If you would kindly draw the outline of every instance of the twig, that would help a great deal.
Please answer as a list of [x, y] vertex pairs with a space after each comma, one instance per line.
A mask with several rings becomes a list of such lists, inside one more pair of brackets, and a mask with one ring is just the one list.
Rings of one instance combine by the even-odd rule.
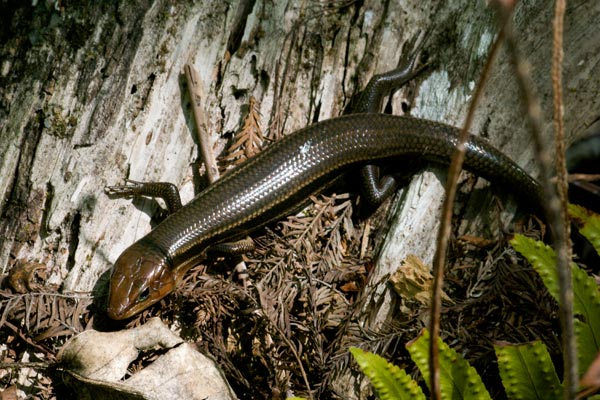
[[25, 335], [19, 328], [7, 321], [3, 324], [14, 332], [23, 340], [31, 346], [39, 350], [45, 354], [54, 361], [55, 355], [51, 350], [40, 344], [35, 343], [32, 339]]
[[[562, 218], [561, 203], [551, 179], [551, 157], [542, 139], [542, 125], [541, 108], [538, 99], [534, 96], [533, 85], [529, 73], [530, 67], [520, 54], [518, 48], [516, 38], [512, 29], [512, 25], [508, 24], [505, 34], [510, 57], [515, 70], [516, 80], [522, 94], [526, 110], [526, 114], [534, 142], [535, 154], [540, 171], [540, 178], [545, 197], [548, 201], [544, 204], [547, 218], [554, 235], [557, 257], [557, 271], [559, 279], [560, 297], [560, 312], [563, 344], [564, 370], [564, 399], [575, 399], [577, 380], [577, 362], [575, 348], [575, 340], [573, 322], [573, 297], [568, 246], [568, 238], [565, 234], [567, 230], [564, 226], [567, 222]], [[500, 10], [504, 21], [509, 21], [512, 10], [500, 3]], [[557, 4], [557, 15], [561, 14], [561, 7]]]
[[[41, 291], [37, 292], [33, 292], [22, 294], [12, 294], [9, 296], [2, 296], [4, 297], [8, 297], [11, 299], [31, 297], [51, 297], [68, 299], [75, 300], [89, 300], [93, 299], [91, 292], [65, 292], [61, 293], [55, 292], [44, 292]], [[4, 300], [1, 300], [0, 303], [1, 305]]]
[[26, 368], [37, 369], [44, 369], [52, 367], [52, 363], [46, 362], [4, 362], [0, 364], [0, 369], [22, 369]]
[[273, 327], [276, 329], [279, 334], [281, 339], [285, 342], [295, 358], [298, 365], [307, 389], [306, 389], [310, 400], [314, 399], [314, 398], [308, 377], [302, 363], [302, 359], [296, 348], [283, 330], [273, 321], [271, 321]]
[[465, 144], [469, 136], [469, 130], [472, 123], [477, 105], [493, 62], [495, 59], [503, 37], [504, 25], [492, 47], [476, 88], [462, 129], [450, 164], [445, 190], [445, 196], [442, 208], [441, 222], [437, 238], [437, 246], [433, 262], [433, 292], [431, 304], [430, 335], [429, 353], [430, 383], [432, 398], [436, 400], [441, 398], [439, 355], [439, 345], [438, 341], [440, 330], [441, 303], [445, 261], [450, 233], [453, 206], [455, 199], [458, 179], [461, 171], [465, 155]]
[[578, 364], [574, 326], [573, 294], [571, 267], [570, 225], [568, 211], [568, 173], [566, 168], [564, 130], [563, 119], [564, 115], [562, 83], [563, 45], [564, 16], [565, 12], [565, 0], [557, 0], [555, 6], [555, 13], [553, 25], [553, 53], [552, 74], [554, 113], [554, 120], [556, 155], [557, 190], [560, 201], [560, 217], [563, 224], [555, 229], [562, 229], [563, 240], [557, 243], [557, 265], [560, 281], [560, 308], [562, 328], [563, 363], [564, 367], [564, 386], [563, 398], [568, 400], [576, 397], [578, 386]]
[[195, 69], [191, 64], [186, 64], [184, 68], [195, 124], [197, 137], [201, 153], [205, 164], [207, 176], [210, 183], [217, 181], [219, 176], [216, 160], [212, 147], [207, 127], [205, 115], [202, 106], [202, 89], [199, 75]]
[[591, 174], [577, 173], [575, 174], [569, 174], [568, 177], [568, 182], [582, 181], [589, 182], [600, 180], [600, 174]]

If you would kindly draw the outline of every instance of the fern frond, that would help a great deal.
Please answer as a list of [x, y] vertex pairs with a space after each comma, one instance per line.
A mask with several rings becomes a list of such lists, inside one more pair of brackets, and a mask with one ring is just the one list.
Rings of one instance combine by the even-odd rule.
[[530, 343], [515, 345], [504, 343], [493, 346], [498, 360], [498, 366], [502, 380], [508, 399], [559, 399], [562, 394], [562, 387], [547, 349], [543, 342], [538, 341]]
[[600, 215], [594, 213], [580, 206], [569, 204], [568, 209], [570, 215], [574, 222], [577, 226], [579, 231], [592, 245], [598, 254], [600, 255]]
[[[440, 378], [441, 394], [443, 399], [491, 399], [489, 394], [476, 370], [460, 355], [441, 340], [439, 338]], [[428, 330], [423, 330], [421, 334], [418, 338], [407, 345], [408, 350], [411, 355], [412, 360], [416, 363], [424, 378], [428, 386], [430, 374], [428, 358], [430, 336]]]
[[[600, 291], [594, 279], [583, 270], [572, 263], [572, 276], [574, 297], [575, 329], [579, 365], [583, 372], [587, 369], [600, 349]], [[542, 243], [521, 235], [517, 235], [511, 241], [512, 246], [527, 259], [538, 273], [552, 296], [558, 301], [559, 289], [558, 278], [556, 272], [556, 257], [553, 249]]]
[[359, 365], [363, 373], [369, 378], [377, 392], [381, 400], [406, 399], [426, 399], [421, 389], [415, 381], [407, 375], [405, 371], [390, 363], [380, 356], [363, 350], [356, 347], [351, 347], [350, 351]]

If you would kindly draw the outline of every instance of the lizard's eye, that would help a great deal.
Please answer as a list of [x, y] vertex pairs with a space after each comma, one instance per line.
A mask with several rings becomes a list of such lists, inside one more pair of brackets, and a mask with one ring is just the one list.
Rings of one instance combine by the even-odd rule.
[[138, 297], [138, 302], [142, 302], [148, 299], [150, 292], [149, 288], [147, 288], [143, 290]]

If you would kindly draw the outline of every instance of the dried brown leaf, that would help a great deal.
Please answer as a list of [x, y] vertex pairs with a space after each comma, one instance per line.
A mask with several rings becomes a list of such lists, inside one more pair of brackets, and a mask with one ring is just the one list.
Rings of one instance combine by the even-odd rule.
[[590, 365], [580, 381], [580, 385], [583, 389], [578, 393], [578, 398], [582, 398], [597, 393], [600, 389], [600, 354], [598, 354], [594, 360]]
[[17, 392], [17, 386], [15, 385], [11, 385], [5, 389], [0, 392], [0, 400], [16, 400], [18, 399]]
[[23, 294], [32, 291], [39, 290], [41, 286], [39, 278], [43, 277], [39, 275], [46, 269], [46, 265], [40, 263], [27, 261], [19, 258], [9, 272], [7, 280], [9, 286], [17, 293]]
[[265, 139], [260, 126], [260, 114], [256, 99], [251, 96], [249, 100], [248, 109], [248, 114], [245, 116], [243, 126], [236, 134], [227, 152], [227, 155], [220, 160], [238, 164], [252, 157], [260, 151], [263, 145]]

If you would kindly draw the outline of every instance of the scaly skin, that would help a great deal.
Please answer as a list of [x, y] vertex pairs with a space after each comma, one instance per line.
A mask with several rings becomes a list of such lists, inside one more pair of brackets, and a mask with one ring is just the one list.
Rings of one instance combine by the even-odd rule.
[[[373, 161], [403, 156], [411, 156], [447, 165], [457, 142], [458, 129], [443, 124], [417, 118], [370, 113], [350, 115], [323, 121], [291, 134], [240, 166], [200, 193], [189, 203], [169, 216], [151, 232], [123, 252], [115, 264], [110, 283], [108, 314], [112, 319], [124, 319], [132, 316], [158, 301], [173, 290], [189, 268], [202, 260], [210, 246], [239, 238], [285, 215], [305, 202], [309, 195], [320, 190], [340, 174], [350, 169]], [[538, 183], [509, 158], [479, 138], [472, 136], [466, 147], [465, 168], [528, 199], [531, 204], [540, 204], [540, 189]]]

